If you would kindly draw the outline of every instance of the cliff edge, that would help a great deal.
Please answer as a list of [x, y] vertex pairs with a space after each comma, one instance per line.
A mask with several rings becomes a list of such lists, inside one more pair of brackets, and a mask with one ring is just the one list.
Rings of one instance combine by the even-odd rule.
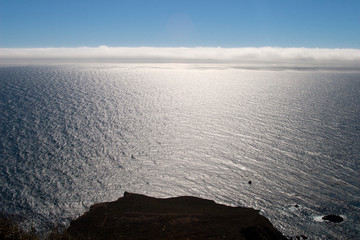
[[265, 240], [286, 239], [267, 219], [259, 214], [258, 211], [250, 208], [236, 207], [231, 207], [218, 204], [213, 201], [194, 197], [178, 197], [163, 199], [149, 197], [144, 195], [129, 193], [125, 193], [123, 197], [113, 202], [98, 203], [90, 207], [90, 210], [72, 222], [68, 228], [68, 233], [73, 236], [79, 239], [124, 239], [128, 240], [137, 239], [164, 239], [168, 240], [177, 239], [192, 239], [196, 240], [207, 239], [261, 239]]

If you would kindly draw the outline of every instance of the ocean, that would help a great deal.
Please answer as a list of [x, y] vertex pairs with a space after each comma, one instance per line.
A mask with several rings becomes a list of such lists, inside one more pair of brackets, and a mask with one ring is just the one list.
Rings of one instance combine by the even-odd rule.
[[[312, 239], [360, 239], [360, 73], [355, 71], [245, 69], [229, 64], [125, 64], [58, 64], [0, 66], [0, 211], [2, 216], [10, 216], [26, 226], [33, 226], [40, 231], [58, 226], [67, 226], [71, 220], [81, 215], [94, 203], [117, 200], [126, 191], [157, 197], [169, 197], [188, 195], [210, 199], [226, 205], [250, 207], [260, 210], [283, 234], [289, 236], [304, 235]], [[345, 219], [340, 223], [331, 223], [320, 220], [326, 214], [337, 214]]]

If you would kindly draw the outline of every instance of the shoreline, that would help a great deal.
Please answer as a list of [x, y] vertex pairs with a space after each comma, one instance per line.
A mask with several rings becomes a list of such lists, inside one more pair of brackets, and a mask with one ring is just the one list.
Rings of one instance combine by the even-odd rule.
[[44, 236], [39, 236], [34, 228], [27, 232], [9, 219], [0, 219], [0, 239], [54, 239], [72, 240], [77, 239], [92, 239], [96, 240], [109, 239], [165, 239], [169, 240], [182, 239], [192, 239], [196, 240], [207, 239], [261, 239], [266, 240], [289, 239], [275, 228], [267, 218], [259, 214], [259, 210], [243, 207], [232, 207], [215, 203], [214, 201], [190, 196], [184, 196], [168, 198], [157, 198], [139, 194], [125, 192], [124, 196], [113, 202], [103, 202], [92, 205], [89, 210], [76, 219], [72, 220], [69, 226], [63, 230], [55, 228]]

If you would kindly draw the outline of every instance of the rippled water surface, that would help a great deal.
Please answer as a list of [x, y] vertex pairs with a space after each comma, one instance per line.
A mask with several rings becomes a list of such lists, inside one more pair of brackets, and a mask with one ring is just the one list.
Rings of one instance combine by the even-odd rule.
[[[283, 234], [291, 236], [303, 234], [314, 239], [353, 239], [360, 236], [360, 143], [360, 74], [354, 72], [288, 71], [247, 70], [206, 65], [143, 65], [135, 64], [103, 65], [18, 66], [0, 67], [0, 129], [1, 133], [0, 158], [0, 210], [4, 215], [22, 216], [24, 221], [41, 228], [50, 226], [55, 223], [65, 225], [88, 209], [95, 202], [116, 200], [126, 191], [141, 193], [157, 197], [192, 195], [211, 199], [228, 205], [258, 208]], [[338, 225], [320, 221], [320, 216], [332, 213], [342, 215], [346, 220]]]

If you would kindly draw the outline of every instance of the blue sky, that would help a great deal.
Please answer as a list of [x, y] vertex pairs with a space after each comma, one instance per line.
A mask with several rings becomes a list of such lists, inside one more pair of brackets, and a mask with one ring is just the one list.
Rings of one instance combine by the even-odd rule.
[[242, 47], [258, 47], [267, 46], [287, 48], [292, 47], [319, 48], [353, 48], [360, 49], [360, 0], [352, 0], [226, 0], [126, 0], [120, 1], [102, 0], [96, 1], [84, 0], [0, 0], [0, 48], [78, 47], [82, 46], [95, 47], [103, 45], [114, 47], [126, 46], [131, 47], [145, 46], [156, 47], [221, 47], [225, 48]]

